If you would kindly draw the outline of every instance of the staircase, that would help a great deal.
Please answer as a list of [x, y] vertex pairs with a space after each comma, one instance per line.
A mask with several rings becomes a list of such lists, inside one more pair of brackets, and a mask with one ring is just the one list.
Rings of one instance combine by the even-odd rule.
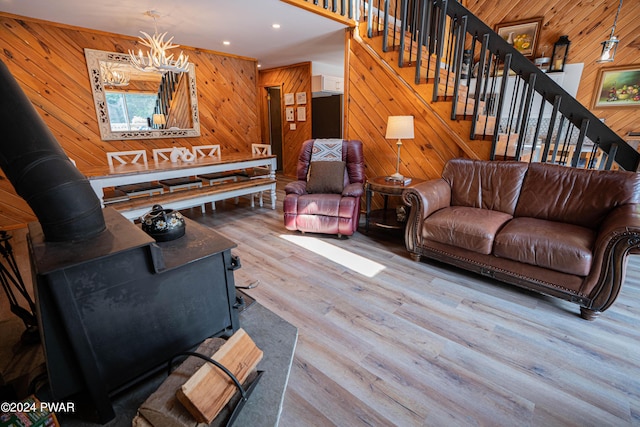
[[[470, 122], [469, 140], [489, 140], [491, 159], [549, 162], [575, 167], [606, 169], [616, 168], [637, 171], [640, 160], [640, 154], [523, 55], [456, 1], [412, 0], [393, 2], [386, 0], [365, 0], [362, 5], [366, 19], [366, 34], [368, 41], [383, 61], [388, 61], [388, 52], [396, 52], [397, 63], [389, 65], [397, 71], [398, 77], [414, 87], [416, 93], [430, 95], [430, 101], [448, 103], [449, 120], [465, 119]], [[412, 69], [413, 81], [408, 81], [405, 68]], [[476, 59], [467, 63], [466, 58]]]
[[[363, 44], [388, 68], [393, 69], [398, 80], [412, 88], [421, 103], [431, 102], [441, 119], [469, 122], [468, 140], [460, 142], [461, 151], [479, 158], [502, 159], [556, 163], [573, 167], [637, 171], [640, 164], [640, 154], [532, 62], [455, 0], [281, 0], [345, 22], [367, 36]], [[447, 105], [447, 109], [437, 108], [438, 104]], [[483, 148], [484, 141], [491, 147]]]
[[[392, 68], [403, 83], [411, 86], [422, 102], [432, 102], [448, 106], [437, 109], [446, 120], [469, 121], [469, 140], [463, 143], [465, 152], [469, 153], [469, 147], [480, 147], [485, 143], [491, 146], [487, 149], [476, 149], [477, 153], [489, 153], [490, 159], [548, 162], [582, 168], [638, 170], [640, 154], [561, 87], [506, 41], [455, 0], [363, 0], [353, 9], [360, 12], [365, 21], [358, 27], [366, 37], [364, 42], [387, 67]], [[487, 155], [477, 154], [481, 159]]]

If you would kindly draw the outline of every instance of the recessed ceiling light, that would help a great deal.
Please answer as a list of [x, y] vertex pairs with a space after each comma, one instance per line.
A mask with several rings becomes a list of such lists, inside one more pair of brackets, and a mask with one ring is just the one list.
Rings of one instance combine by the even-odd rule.
[[272, 23], [272, 28], [277, 29], [281, 28], [280, 27], [280, 24], [274, 23], [273, 25]]
[[230, 45], [230, 41], [223, 41], [223, 45]]
[[260, 68], [261, 68], [261, 64], [258, 64], [257, 67]]

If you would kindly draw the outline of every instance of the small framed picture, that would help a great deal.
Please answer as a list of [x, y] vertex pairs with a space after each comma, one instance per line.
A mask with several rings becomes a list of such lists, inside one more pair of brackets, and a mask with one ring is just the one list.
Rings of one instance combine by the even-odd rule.
[[298, 106], [300, 107], [297, 107], [297, 121], [306, 121], [306, 107], [302, 106], [303, 107]]
[[291, 105], [295, 104], [294, 95], [293, 93], [285, 93], [284, 96], [284, 101], [285, 105]]
[[307, 102], [307, 96], [306, 92], [297, 92], [296, 95], [296, 103], [299, 104], [306, 104]]
[[543, 17], [534, 18], [517, 21], [500, 23], [495, 26], [495, 32], [510, 44], [523, 55], [531, 58], [535, 56], [540, 31], [543, 21]]
[[292, 107], [286, 107], [285, 109], [285, 113], [286, 121], [289, 122], [293, 122], [294, 120], [294, 108]]

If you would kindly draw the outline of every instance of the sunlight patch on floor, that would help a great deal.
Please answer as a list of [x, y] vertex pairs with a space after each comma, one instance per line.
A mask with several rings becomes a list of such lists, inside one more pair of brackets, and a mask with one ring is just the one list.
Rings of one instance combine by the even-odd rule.
[[293, 235], [280, 235], [281, 238], [319, 255], [331, 261], [339, 264], [355, 272], [370, 278], [372, 278], [380, 272], [385, 269], [385, 266], [361, 256], [348, 251], [314, 237]]

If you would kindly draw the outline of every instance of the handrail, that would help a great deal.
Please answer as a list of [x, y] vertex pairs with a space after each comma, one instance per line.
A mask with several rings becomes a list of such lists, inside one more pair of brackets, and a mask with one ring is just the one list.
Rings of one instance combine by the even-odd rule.
[[[375, 8], [372, 0], [364, 0], [362, 5], [369, 19], [367, 33], [371, 37], [377, 34], [382, 21], [385, 34], [382, 51], [387, 51], [388, 31], [393, 34], [392, 47], [397, 33], [400, 47], [399, 66], [413, 64], [416, 69], [416, 84], [428, 82], [433, 84], [433, 101], [452, 100], [452, 118], [461, 115], [472, 120], [470, 138], [492, 138], [492, 159], [501, 156], [522, 160], [524, 150], [531, 152], [530, 161], [553, 162], [579, 167], [610, 168], [614, 160], [622, 169], [636, 171], [640, 163], [640, 154], [565, 90], [477, 17], [455, 0], [428, 0], [396, 1], [402, 4], [398, 12], [389, 11], [390, 0], [378, 0]], [[478, 70], [474, 78], [470, 69], [465, 75], [463, 59], [465, 49], [470, 52], [470, 57], [478, 59]], [[506, 86], [509, 79], [513, 79], [514, 91], [507, 96]], [[597, 164], [594, 159], [602, 152], [607, 155]], [[541, 154], [536, 160], [533, 155], [539, 147]], [[543, 132], [548, 117], [547, 132]], [[457, 112], [462, 104], [463, 113]], [[421, 76], [426, 67], [426, 76]], [[585, 153], [587, 160], [581, 158]]]
[[355, 0], [281, 0], [281, 1], [304, 9], [313, 13], [315, 13], [344, 24], [350, 27], [355, 27], [356, 23], [355, 19], [356, 15], [355, 4]]

